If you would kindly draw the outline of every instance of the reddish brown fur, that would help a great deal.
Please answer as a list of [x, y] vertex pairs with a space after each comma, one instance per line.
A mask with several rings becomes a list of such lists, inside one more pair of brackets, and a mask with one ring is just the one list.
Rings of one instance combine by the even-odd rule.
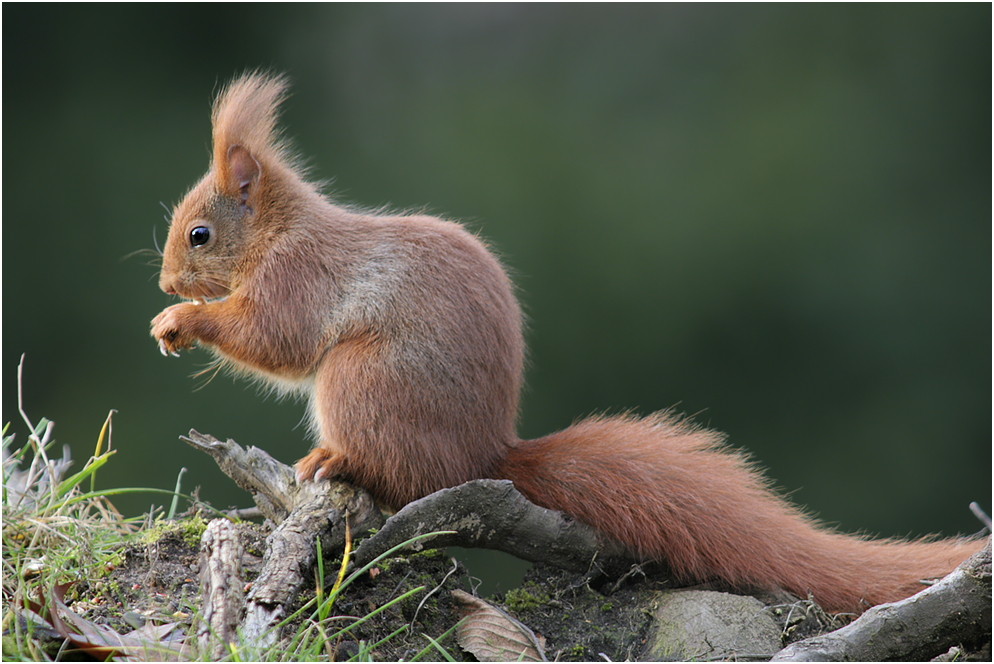
[[741, 587], [784, 588], [804, 597], [810, 592], [827, 609], [858, 611], [875, 604], [907, 597], [923, 588], [918, 580], [943, 576], [981, 547], [977, 540], [918, 541], [868, 540], [824, 529], [778, 495], [741, 454], [722, 448], [720, 436], [662, 413], [643, 419], [625, 417], [589, 418], [561, 432], [534, 441], [524, 442], [514, 449], [500, 471], [535, 503], [568, 513], [616, 537], [647, 558], [663, 558], [684, 581], [718, 579]]
[[[210, 170], [175, 209], [160, 277], [162, 290], [193, 300], [227, 299], [170, 306], [153, 320], [152, 331], [165, 353], [204, 342], [237, 368], [283, 389], [308, 395], [319, 446], [297, 464], [303, 480], [343, 475], [397, 507], [434, 491], [480, 477], [510, 478], [532, 502], [569, 513], [615, 537], [646, 557], [665, 559], [683, 579], [720, 579], [737, 586], [783, 587], [803, 596], [810, 592], [829, 609], [850, 610], [915, 593], [919, 579], [943, 575], [980, 546], [976, 541], [913, 542], [869, 541], [821, 528], [769, 489], [765, 480], [739, 454], [719, 448], [717, 434], [689, 426], [669, 416], [592, 418], [537, 441], [518, 441], [515, 426], [524, 355], [519, 308], [505, 271], [481, 242], [457, 224], [425, 216], [389, 216], [361, 213], [336, 206], [307, 181], [275, 134], [276, 112], [286, 90], [284, 79], [253, 74], [234, 81], [214, 104], [214, 154]], [[200, 225], [210, 229], [210, 242], [192, 247], [189, 232]]]

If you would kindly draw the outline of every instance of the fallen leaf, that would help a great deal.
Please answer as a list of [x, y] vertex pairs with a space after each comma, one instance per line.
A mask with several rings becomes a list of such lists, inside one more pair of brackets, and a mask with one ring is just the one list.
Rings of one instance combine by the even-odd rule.
[[489, 662], [498, 661], [547, 661], [539, 640], [529, 628], [503, 611], [492, 605], [463, 591], [453, 590], [450, 594], [456, 602], [458, 612], [464, 619], [456, 626], [456, 638], [461, 648], [474, 655], [479, 661]]

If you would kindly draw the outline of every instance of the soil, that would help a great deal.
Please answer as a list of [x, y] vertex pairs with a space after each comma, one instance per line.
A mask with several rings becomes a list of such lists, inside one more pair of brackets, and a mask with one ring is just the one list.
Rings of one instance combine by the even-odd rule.
[[[366, 621], [328, 644], [328, 658], [344, 660], [358, 653], [363, 645], [377, 643], [399, 629], [403, 632], [375, 648], [375, 658], [381, 661], [411, 660], [420, 653], [422, 659], [437, 661], [445, 657], [427, 637], [433, 639], [455, 659], [473, 659], [458, 647], [452, 628], [460, 619], [449, 593], [454, 588], [472, 593], [475, 580], [461, 563], [437, 549], [385, 560], [357, 579], [341, 596], [335, 606], [339, 626], [347, 624], [346, 619], [363, 617], [408, 591], [419, 587], [423, 590]], [[642, 580], [617, 587], [600, 587], [583, 576], [535, 564], [520, 587], [488, 599], [532, 629], [544, 645], [547, 659], [560, 661], [637, 660], [644, 647], [651, 615], [645, 610], [648, 595], [664, 586]], [[76, 586], [70, 593], [70, 608], [87, 619], [124, 634], [147, 623], [178, 623], [187, 634], [199, 605], [199, 528], [180, 522], [160, 526], [124, 551], [123, 562], [105, 578]], [[810, 608], [782, 612], [786, 632], [799, 639], [827, 626], [820, 613]], [[261, 526], [247, 524], [241, 529], [246, 552], [246, 581], [251, 582], [260, 563], [266, 534]], [[325, 563], [326, 574], [333, 578], [340, 562], [332, 559]], [[312, 593], [300, 596], [291, 612], [312, 598]], [[295, 633], [297, 625], [291, 625], [286, 632]]]
[[[105, 578], [78, 584], [67, 593], [67, 603], [73, 611], [98, 624], [103, 624], [122, 634], [140, 627], [148, 622], [163, 623], [177, 622], [188, 625], [196, 612], [199, 601], [199, 539], [186, 524], [160, 525], [140, 541], [128, 545], [123, 551], [123, 562]], [[260, 544], [264, 537], [259, 533]]]

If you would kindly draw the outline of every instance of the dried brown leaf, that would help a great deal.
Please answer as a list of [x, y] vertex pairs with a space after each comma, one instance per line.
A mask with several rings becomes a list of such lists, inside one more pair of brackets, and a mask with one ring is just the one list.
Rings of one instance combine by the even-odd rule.
[[452, 590], [451, 595], [457, 604], [457, 612], [464, 618], [456, 628], [456, 637], [460, 647], [472, 654], [480, 661], [547, 661], [539, 640], [529, 628], [500, 609], [469, 594], [459, 590]]

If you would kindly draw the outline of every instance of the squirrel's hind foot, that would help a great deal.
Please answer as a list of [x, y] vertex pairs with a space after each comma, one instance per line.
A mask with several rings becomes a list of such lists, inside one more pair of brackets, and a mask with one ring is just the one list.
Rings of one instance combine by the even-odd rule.
[[328, 480], [340, 475], [343, 471], [343, 459], [340, 455], [318, 446], [295, 464], [297, 482]]

